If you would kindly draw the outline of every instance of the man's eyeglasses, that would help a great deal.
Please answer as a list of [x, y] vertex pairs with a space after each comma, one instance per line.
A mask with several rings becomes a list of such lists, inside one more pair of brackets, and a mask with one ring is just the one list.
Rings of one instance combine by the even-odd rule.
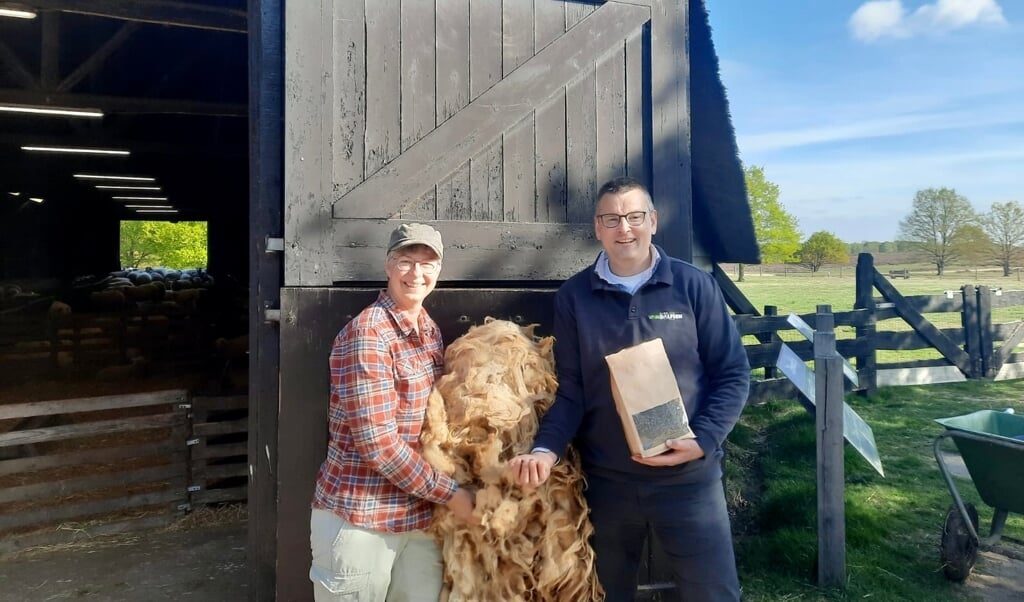
[[629, 226], [633, 227], [637, 227], [643, 224], [647, 215], [648, 211], [634, 211], [626, 214], [617, 214], [613, 213], [599, 214], [596, 217], [603, 226], [607, 228], [615, 228], [620, 225], [620, 221], [624, 218]]
[[398, 259], [394, 261], [394, 265], [399, 272], [404, 273], [411, 271], [414, 267], [418, 265], [422, 274], [431, 275], [436, 273], [440, 267], [440, 263], [432, 261], [417, 262], [409, 259]]

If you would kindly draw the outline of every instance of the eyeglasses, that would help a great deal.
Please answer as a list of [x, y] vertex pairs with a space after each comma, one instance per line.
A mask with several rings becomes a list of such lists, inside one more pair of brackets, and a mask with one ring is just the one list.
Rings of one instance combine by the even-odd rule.
[[426, 275], [431, 275], [436, 273], [440, 267], [440, 263], [432, 261], [417, 262], [409, 259], [398, 259], [394, 261], [394, 265], [399, 272], [404, 273], [411, 271], [415, 266], [419, 266], [420, 271]]
[[605, 228], [615, 228], [620, 225], [620, 221], [624, 218], [629, 226], [633, 227], [637, 227], [643, 224], [647, 215], [648, 211], [635, 211], [625, 214], [617, 214], [613, 213], [599, 214], [596, 217]]

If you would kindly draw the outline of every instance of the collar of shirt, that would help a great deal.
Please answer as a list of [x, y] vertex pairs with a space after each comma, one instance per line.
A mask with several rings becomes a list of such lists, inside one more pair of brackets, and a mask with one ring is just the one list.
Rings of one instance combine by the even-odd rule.
[[642, 285], [649, 281], [654, 274], [661, 261], [661, 254], [656, 246], [652, 244], [651, 248], [652, 254], [652, 261], [650, 266], [642, 272], [631, 276], [623, 277], [616, 275], [611, 271], [609, 259], [605, 251], [601, 251], [595, 263], [595, 274], [604, 281], [631, 294], [635, 293]]
[[[410, 319], [404, 313], [399, 310], [397, 305], [386, 289], [380, 291], [378, 298], [378, 302], [392, 317], [399, 329], [405, 337], [410, 337], [417, 330]], [[428, 319], [428, 313], [424, 310], [420, 312], [418, 320], [419, 332], [426, 336], [433, 336], [434, 333], [432, 321]]]

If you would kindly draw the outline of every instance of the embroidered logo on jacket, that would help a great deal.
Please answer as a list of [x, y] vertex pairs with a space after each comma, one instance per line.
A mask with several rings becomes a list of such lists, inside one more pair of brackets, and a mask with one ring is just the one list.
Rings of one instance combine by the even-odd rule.
[[659, 312], [657, 313], [653, 313], [648, 315], [648, 319], [653, 320], [676, 320], [683, 319], [684, 315], [680, 312]]

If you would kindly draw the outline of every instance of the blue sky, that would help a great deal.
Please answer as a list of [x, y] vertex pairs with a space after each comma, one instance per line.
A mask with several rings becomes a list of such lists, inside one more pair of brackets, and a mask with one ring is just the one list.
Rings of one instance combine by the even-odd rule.
[[743, 163], [764, 166], [767, 178], [780, 186], [780, 202], [798, 221], [803, 237], [824, 229], [849, 242], [896, 239], [899, 221], [909, 213], [916, 190], [949, 186], [970, 200], [977, 211], [987, 211], [993, 202], [1024, 201], [1024, 0], [878, 0], [869, 2], [838, 0], [706, 0]]

